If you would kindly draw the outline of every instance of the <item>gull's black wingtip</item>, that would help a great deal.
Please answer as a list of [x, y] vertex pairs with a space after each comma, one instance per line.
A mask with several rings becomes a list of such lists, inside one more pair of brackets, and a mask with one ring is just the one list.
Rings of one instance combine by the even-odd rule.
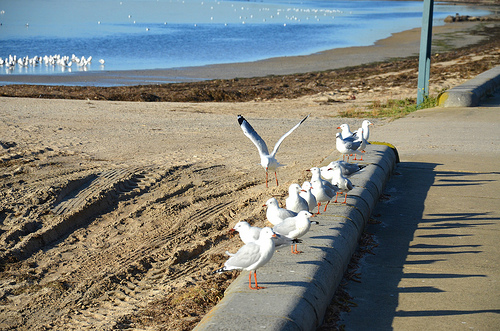
[[302, 124], [310, 115], [309, 113], [305, 118], [302, 119], [300, 123]]
[[222, 272], [226, 271], [225, 267], [221, 267], [223, 268], [220, 268], [211, 272], [211, 274], [221, 273]]
[[238, 122], [240, 126], [242, 126], [240, 125], [244, 122], [242, 121], [246, 121], [244, 117], [240, 115], [238, 115]]

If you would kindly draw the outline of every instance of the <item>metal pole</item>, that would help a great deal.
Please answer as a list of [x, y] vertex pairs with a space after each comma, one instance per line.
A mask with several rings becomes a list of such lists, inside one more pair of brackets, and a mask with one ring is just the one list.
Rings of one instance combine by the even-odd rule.
[[421, 35], [419, 61], [418, 82], [417, 105], [420, 105], [429, 94], [429, 87], [431, 56], [432, 30], [433, 8], [434, 0], [424, 0]]

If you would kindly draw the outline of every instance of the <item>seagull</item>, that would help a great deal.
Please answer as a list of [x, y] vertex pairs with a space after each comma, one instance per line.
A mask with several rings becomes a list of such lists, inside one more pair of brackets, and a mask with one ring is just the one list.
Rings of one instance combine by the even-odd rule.
[[[356, 139], [353, 141], [357, 142], [361, 142], [359, 148], [357, 149], [363, 153], [365, 153], [365, 150], [367, 142], [366, 141], [364, 137], [364, 132], [363, 128], [359, 128], [353, 136]], [[361, 154], [361, 158], [358, 160], [362, 161], [363, 160], [363, 156]], [[356, 155], [354, 159], [356, 160]]]
[[286, 209], [293, 211], [297, 213], [301, 211], [302, 210], [309, 210], [309, 207], [307, 202], [304, 198], [299, 195], [302, 190], [301, 186], [298, 184], [294, 183], [289, 186], [289, 195], [286, 199]]
[[250, 225], [248, 222], [244, 221], [239, 221], [230, 231], [230, 232], [234, 232], [235, 231], [239, 233], [240, 238], [243, 242], [245, 244], [256, 241], [259, 239], [260, 231], [261, 233], [261, 228], [255, 227]]
[[311, 191], [312, 187], [311, 183], [309, 181], [305, 181], [302, 185], [302, 190], [299, 195], [306, 200], [308, 204], [308, 209], [310, 213], [314, 212], [314, 211], [317, 206], [317, 202], [315, 197], [312, 193]]
[[267, 200], [267, 202], [262, 206], [267, 206], [266, 217], [268, 221], [274, 225], [276, 225], [280, 223], [285, 219], [289, 217], [293, 217], [297, 215], [297, 213], [287, 209], [283, 208], [280, 207], [278, 202], [275, 198], [271, 198]]
[[336, 128], [342, 130], [341, 135], [343, 139], [349, 138], [353, 136], [353, 134], [350, 130], [350, 126], [347, 124], [345, 123]]
[[[296, 239], [301, 237], [306, 234], [309, 230], [311, 225], [309, 218], [313, 216], [309, 211], [304, 210], [299, 212], [297, 216], [288, 218], [273, 227], [273, 231], [278, 234], [282, 235], [290, 239]], [[303, 252], [297, 250], [297, 244], [295, 244], [295, 248], [292, 244], [291, 249], [292, 254], [298, 254]]]
[[[248, 244], [250, 242], [254, 242], [259, 239], [262, 228], [251, 226], [248, 222], [244, 221], [239, 221], [229, 232], [238, 232], [240, 237], [244, 244]], [[276, 249], [279, 248], [301, 242], [301, 240], [297, 239], [291, 239], [287, 237], [275, 233], [276, 236], [272, 238]], [[226, 254], [230, 256], [236, 255], [226, 251]]]
[[352, 154], [362, 155], [360, 151], [357, 150], [361, 144], [361, 141], [355, 141], [352, 137], [346, 139], [342, 137], [341, 133], [337, 133], [336, 136], [336, 147], [338, 151], [342, 154], [344, 159], [347, 154], [347, 161], [349, 161], [349, 155]]
[[336, 160], [338, 161], [333, 161], [331, 162], [326, 166], [320, 168], [321, 176], [323, 178], [326, 180], [331, 181], [333, 175], [332, 170], [328, 169], [333, 168], [336, 166], [340, 167], [343, 176], [349, 176], [365, 167], [366, 166], [361, 166], [356, 163], [350, 163], [340, 160]]
[[[363, 134], [363, 138], [368, 142], [369, 136], [369, 125], [375, 125], [368, 120], [364, 120], [362, 123]], [[358, 132], [356, 131], [353, 133], [355, 134]]]
[[334, 202], [337, 202], [338, 195], [340, 194], [344, 194], [345, 198], [343, 202], [341, 203], [346, 203], [347, 193], [348, 192], [354, 188], [354, 187], [351, 181], [347, 178], [342, 175], [342, 171], [339, 165], [335, 164], [333, 168], [329, 168], [331, 169], [333, 173], [332, 184], [336, 185], [339, 189], [340, 190], [336, 192], [336, 198]]
[[278, 181], [276, 171], [277, 167], [282, 166], [276, 159], [275, 156], [280, 146], [284, 139], [303, 123], [309, 116], [309, 114], [290, 130], [281, 137], [275, 145], [273, 151], [269, 154], [268, 148], [265, 142], [258, 134], [243, 116], [238, 115], [238, 122], [243, 132], [254, 144], [257, 148], [261, 159], [261, 165], [266, 171], [266, 187], [268, 187], [268, 171], [274, 171], [276, 179], [276, 185], [278, 185]]
[[337, 190], [335, 190], [330, 187], [323, 184], [323, 181], [319, 180], [315, 180], [311, 181], [311, 183], [312, 187], [311, 191], [314, 196], [315, 196], [317, 203], [318, 210], [317, 214], [319, 214], [320, 213], [319, 208], [321, 205], [321, 203], [326, 203], [324, 210], [324, 212], [325, 212], [330, 201], [336, 194]]
[[327, 180], [322, 179], [321, 176], [321, 172], [320, 168], [316, 167], [314, 167], [310, 169], [305, 170], [311, 172], [311, 178], [310, 182], [317, 180], [322, 182], [322, 184], [328, 187], [333, 190], [337, 190], [337, 187]]
[[321, 203], [326, 202], [324, 210], [325, 211], [330, 201], [339, 189], [339, 188], [330, 182], [321, 178], [321, 173], [319, 167], [314, 167], [306, 171], [311, 171], [312, 177], [310, 181], [312, 185], [312, 193], [315, 197], [317, 201], [318, 209], [318, 215], [319, 213], [319, 207]]
[[[262, 229], [258, 240], [244, 245], [224, 263], [224, 267], [213, 271], [213, 274], [233, 270], [245, 270], [249, 271], [249, 288], [255, 290], [262, 289], [265, 287], [259, 287], [257, 281], [256, 270], [269, 262], [273, 255], [275, 246], [272, 238], [276, 235], [270, 227], [266, 227]], [[252, 271], [253, 271], [255, 282], [255, 287], [252, 287]]]

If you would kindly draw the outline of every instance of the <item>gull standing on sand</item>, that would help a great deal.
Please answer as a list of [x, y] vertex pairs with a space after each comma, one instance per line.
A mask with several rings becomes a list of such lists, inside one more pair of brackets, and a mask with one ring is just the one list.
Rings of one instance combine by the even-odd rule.
[[[309, 230], [311, 226], [311, 222], [309, 218], [313, 216], [310, 212], [304, 210], [299, 212], [297, 216], [288, 218], [273, 227], [273, 231], [278, 234], [282, 235], [290, 239], [297, 239], [301, 237], [306, 234]], [[298, 254], [303, 252], [297, 250], [297, 244], [295, 244], [295, 248], [292, 244], [291, 249], [292, 254]]]
[[[269, 262], [273, 255], [275, 248], [272, 238], [276, 235], [270, 227], [266, 227], [262, 229], [258, 240], [244, 245], [224, 263], [224, 267], [221, 268], [214, 271], [213, 274], [232, 270], [244, 270], [249, 271], [249, 288], [255, 290], [265, 288], [263, 287], [259, 287], [257, 281], [256, 270]], [[252, 287], [252, 271], [253, 271], [255, 282], [255, 287]]]
[[286, 209], [293, 211], [297, 213], [301, 211], [302, 210], [309, 210], [309, 207], [307, 202], [304, 198], [300, 196], [300, 194], [302, 190], [301, 186], [298, 184], [294, 183], [289, 186], [289, 196], [285, 199], [286, 205]]
[[342, 137], [341, 133], [337, 133], [336, 136], [336, 147], [338, 151], [342, 154], [344, 159], [347, 154], [347, 161], [349, 161], [349, 155], [353, 154], [358, 155], [362, 155], [362, 153], [357, 149], [361, 146], [361, 141], [355, 141], [352, 137], [345, 139]]
[[313, 213], [314, 212], [316, 207], [317, 207], [317, 201], [315, 197], [312, 193], [311, 190], [312, 190], [312, 186], [310, 182], [309, 181], [305, 181], [302, 185], [302, 190], [299, 195], [306, 200], [308, 204], [308, 208], [309, 212]]
[[268, 171], [274, 171], [276, 179], [276, 183], [278, 186], [278, 181], [277, 177], [276, 170], [279, 166], [283, 166], [277, 161], [275, 157], [279, 147], [285, 138], [289, 135], [305, 121], [309, 116], [309, 114], [290, 130], [281, 137], [275, 145], [273, 151], [269, 154], [268, 148], [265, 142], [258, 134], [243, 116], [238, 115], [238, 122], [243, 132], [254, 144], [257, 148], [260, 156], [261, 161], [260, 163], [262, 167], [266, 170], [266, 187], [268, 187]]
[[266, 217], [268, 221], [274, 225], [276, 225], [280, 223], [285, 219], [291, 217], [293, 217], [297, 215], [297, 213], [287, 209], [283, 208], [280, 207], [278, 202], [275, 198], [271, 198], [267, 200], [267, 202], [262, 206], [267, 206]]

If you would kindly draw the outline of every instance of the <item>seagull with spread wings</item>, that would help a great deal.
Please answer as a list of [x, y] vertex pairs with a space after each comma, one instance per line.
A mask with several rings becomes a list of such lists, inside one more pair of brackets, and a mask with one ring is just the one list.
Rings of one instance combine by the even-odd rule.
[[267, 146], [265, 142], [242, 115], [238, 115], [238, 122], [245, 135], [254, 143], [258, 150], [261, 160], [261, 165], [266, 171], [266, 187], [268, 187], [268, 171], [274, 171], [276, 179], [276, 183], [278, 186], [278, 181], [276, 171], [278, 167], [283, 165], [278, 162], [275, 157], [279, 147], [285, 138], [289, 135], [303, 123], [309, 116], [309, 114], [297, 124], [280, 138], [275, 145], [273, 150], [270, 154]]

